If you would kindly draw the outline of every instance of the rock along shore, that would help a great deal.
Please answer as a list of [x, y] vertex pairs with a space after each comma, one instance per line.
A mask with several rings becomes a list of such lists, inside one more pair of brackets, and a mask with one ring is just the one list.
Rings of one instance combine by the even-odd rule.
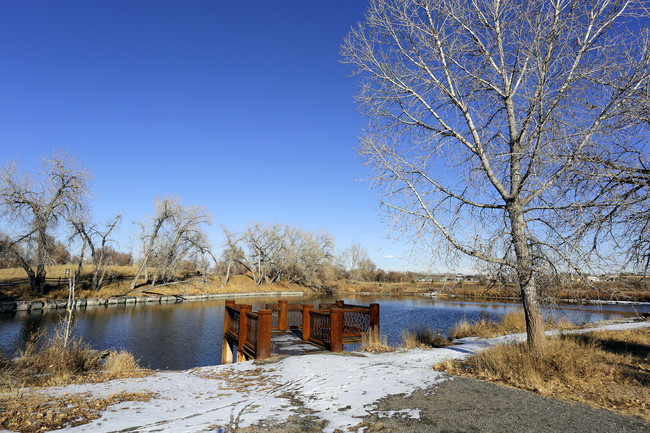
[[[153, 295], [137, 297], [133, 296], [121, 296], [105, 298], [99, 298], [77, 299], [73, 301], [75, 309], [122, 305], [162, 304], [188, 302], [198, 302], [212, 300], [219, 300], [250, 297], [273, 296], [293, 297], [305, 295], [300, 291], [277, 291], [273, 292], [219, 293], [214, 294], [158, 295]], [[63, 300], [41, 299], [43, 300], [21, 301], [4, 301], [0, 303], [0, 313], [21, 311], [23, 312], [42, 310], [67, 309], [68, 305], [68, 300]]]

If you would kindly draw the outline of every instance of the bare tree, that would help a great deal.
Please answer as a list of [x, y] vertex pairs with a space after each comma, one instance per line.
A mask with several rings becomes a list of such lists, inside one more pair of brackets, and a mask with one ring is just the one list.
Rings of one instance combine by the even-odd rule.
[[228, 230], [224, 225], [222, 228], [225, 238], [223, 251], [221, 257], [222, 262], [225, 268], [224, 272], [225, 274], [223, 281], [223, 285], [227, 284], [230, 279], [232, 270], [234, 266], [243, 264], [246, 259], [245, 254], [241, 246], [242, 239], [238, 234]]
[[83, 262], [83, 256], [87, 247], [90, 251], [90, 255], [93, 265], [93, 275], [91, 285], [91, 290], [99, 290], [105, 277], [110, 256], [107, 249], [111, 240], [110, 235], [119, 223], [122, 215], [118, 215], [101, 227], [88, 222], [84, 218], [71, 221], [74, 231], [73, 237], [79, 237], [82, 241], [82, 246], [80, 255], [79, 266], [76, 278], [78, 278], [80, 273]]
[[174, 198], [167, 198], [162, 200], [156, 200], [154, 203], [154, 216], [152, 221], [150, 230], [147, 230], [147, 225], [144, 223], [138, 223], [141, 231], [140, 238], [142, 242], [142, 249], [143, 257], [137, 272], [130, 285], [130, 291], [134, 290], [143, 271], [147, 274], [144, 281], [148, 281], [148, 267], [149, 261], [154, 252], [155, 243], [159, 232], [164, 223], [174, 214]]
[[321, 230], [315, 234], [295, 227], [286, 226], [283, 238], [283, 244], [280, 261], [280, 266], [287, 282], [309, 285], [319, 282], [327, 278], [325, 273], [333, 258], [334, 240], [331, 234]]
[[169, 225], [165, 227], [164, 235], [160, 237], [157, 254], [156, 273], [151, 284], [154, 284], [158, 275], [166, 283], [173, 279], [174, 274], [183, 261], [191, 260], [209, 250], [208, 240], [203, 228], [203, 224], [211, 224], [212, 220], [210, 215], [203, 207], [191, 206], [186, 207], [181, 205], [176, 208]]
[[88, 188], [87, 183], [89, 176], [88, 171], [77, 164], [76, 160], [64, 153], [55, 153], [50, 157], [43, 158], [42, 172], [32, 175], [18, 170], [16, 162], [9, 163], [2, 169], [0, 183], [0, 208], [3, 218], [10, 223], [14, 231], [3, 240], [4, 247], [16, 258], [29, 277], [32, 291], [36, 294], [43, 294], [45, 285], [46, 267], [50, 262], [55, 240], [50, 234], [61, 220], [71, 219], [85, 211]]
[[207, 237], [202, 229], [203, 224], [211, 224], [211, 215], [201, 206], [184, 206], [179, 198], [171, 196], [162, 200], [155, 200], [155, 215], [149, 224], [139, 223], [143, 248], [143, 258], [135, 277], [130, 286], [130, 291], [134, 290], [143, 272], [147, 273], [146, 281], [148, 277], [148, 266], [152, 265], [156, 268], [152, 279], [152, 286], [160, 277], [164, 283], [170, 280], [183, 260], [187, 260], [197, 253], [204, 252], [208, 247]]
[[243, 233], [239, 234], [229, 231], [224, 227], [225, 242], [222, 260], [227, 268], [225, 285], [229, 277], [230, 269], [235, 265], [240, 265], [244, 267], [257, 286], [273, 283], [282, 279], [289, 282], [303, 284], [312, 284], [321, 279], [321, 275], [332, 259], [332, 253], [334, 242], [333, 237], [323, 230], [315, 234], [288, 225], [284, 226], [273, 224], [251, 223]]
[[343, 250], [340, 254], [340, 260], [342, 261], [350, 279], [355, 280], [368, 280], [371, 274], [375, 271], [376, 267], [375, 263], [369, 258], [367, 250], [360, 243], [353, 243], [350, 248]]
[[[358, 151], [371, 170], [373, 183], [383, 193], [382, 204], [389, 214], [430, 241], [470, 258], [489, 262], [513, 270], [520, 289], [526, 318], [529, 348], [537, 351], [546, 345], [535, 276], [547, 268], [579, 269], [592, 263], [599, 248], [586, 242], [593, 229], [582, 226], [591, 207], [599, 207], [593, 183], [603, 179], [603, 166], [590, 162], [613, 151], [646, 145], [636, 137], [643, 131], [629, 107], [635, 103], [647, 107], [649, 53], [646, 2], [628, 0], [372, 0], [364, 22], [353, 29], [342, 44], [343, 61], [352, 64], [360, 82], [358, 105], [371, 121]], [[582, 185], [576, 184], [575, 172], [591, 172]]]
[[278, 280], [282, 274], [282, 270], [280, 264], [280, 254], [283, 248], [282, 229], [278, 224], [270, 224], [266, 226], [260, 223], [250, 224], [242, 237], [242, 241], [247, 251], [247, 253], [240, 262], [250, 273], [256, 285], [259, 286], [263, 283], [272, 283]]
[[362, 260], [368, 256], [366, 249], [362, 245], [358, 243], [353, 243], [350, 247], [344, 250], [340, 254], [340, 259], [347, 271], [352, 271], [358, 268], [359, 264]]

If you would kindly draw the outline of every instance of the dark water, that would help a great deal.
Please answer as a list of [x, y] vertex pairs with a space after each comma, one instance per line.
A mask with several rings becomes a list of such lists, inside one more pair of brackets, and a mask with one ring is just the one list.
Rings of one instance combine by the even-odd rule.
[[[224, 301], [208, 301], [170, 304], [101, 307], [76, 310], [76, 334], [93, 348], [103, 350], [111, 348], [129, 350], [145, 366], [157, 369], [186, 369], [194, 367], [219, 364], [221, 360], [221, 346], [223, 330]], [[380, 333], [387, 336], [390, 345], [401, 344], [403, 330], [425, 326], [445, 332], [453, 324], [464, 318], [470, 321], [482, 317], [497, 318], [509, 312], [521, 309], [519, 303], [442, 301], [423, 297], [338, 296], [347, 303], [366, 305], [372, 301], [380, 304]], [[63, 315], [63, 311], [0, 313], [0, 351], [8, 355], [23, 347], [29, 336], [42, 329], [52, 329]], [[599, 306], [582, 306], [564, 305], [559, 308], [545, 310], [545, 314], [558, 318], [565, 318], [577, 323], [628, 317], [650, 312], [650, 306], [609, 305]], [[334, 297], [287, 298], [289, 302], [317, 304], [321, 302], [334, 302]], [[257, 306], [276, 301], [274, 297], [241, 298], [237, 302]]]

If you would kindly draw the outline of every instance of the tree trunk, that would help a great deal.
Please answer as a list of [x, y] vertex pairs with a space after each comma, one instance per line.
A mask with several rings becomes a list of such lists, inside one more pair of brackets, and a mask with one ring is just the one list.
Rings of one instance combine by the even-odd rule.
[[229, 282], [230, 278], [230, 274], [231, 268], [232, 263], [229, 260], [226, 271], [225, 279], [223, 283], [223, 285], [225, 285]]
[[33, 278], [30, 274], [30, 283], [35, 294], [40, 296], [45, 293], [45, 283], [46, 273], [44, 265], [38, 265], [36, 273]]
[[542, 351], [546, 345], [546, 340], [544, 328], [544, 323], [542, 315], [534, 276], [532, 276], [525, 281], [519, 281], [525, 315], [528, 347], [532, 351]]
[[526, 231], [526, 224], [522, 207], [516, 199], [508, 205], [508, 210], [510, 218], [512, 240], [515, 248], [516, 260], [516, 268], [519, 288], [521, 293], [523, 306], [525, 314], [528, 347], [532, 351], [541, 351], [546, 347], [546, 342], [543, 319], [536, 286], [532, 259], [527, 240]]

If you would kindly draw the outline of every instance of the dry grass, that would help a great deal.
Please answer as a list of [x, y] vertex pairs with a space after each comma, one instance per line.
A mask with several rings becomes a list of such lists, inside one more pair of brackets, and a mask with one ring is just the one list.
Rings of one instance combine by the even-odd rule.
[[370, 330], [363, 335], [362, 336], [361, 351], [368, 352], [388, 352], [396, 350], [388, 345], [386, 336], [380, 336], [379, 331], [377, 330]]
[[445, 347], [451, 344], [449, 340], [441, 335], [440, 331], [432, 332], [429, 327], [422, 328], [403, 332], [402, 337], [404, 342], [404, 346], [409, 349], [418, 348], [428, 348], [432, 347], [436, 348]]
[[78, 375], [97, 370], [101, 367], [101, 361], [99, 353], [91, 350], [78, 339], [69, 340], [67, 347], [63, 344], [64, 338], [60, 332], [56, 332], [53, 338], [46, 338], [46, 331], [42, 331], [30, 338], [24, 350], [20, 352], [19, 356], [14, 362], [14, 368], [12, 376], [22, 385], [31, 386], [60, 386], [72, 382]]
[[123, 377], [141, 377], [151, 373], [140, 368], [132, 355], [126, 352], [110, 352], [105, 360], [101, 360], [101, 354], [89, 348], [78, 339], [69, 341], [67, 346], [63, 346], [63, 338], [60, 332], [55, 332], [53, 338], [47, 338], [45, 330], [30, 339], [18, 358], [13, 360], [0, 356], [0, 428], [24, 432], [33, 432], [70, 427], [86, 423], [99, 417], [100, 411], [111, 405], [126, 401], [148, 401], [152, 395], [147, 393], [119, 393], [105, 398], [95, 399], [83, 394], [52, 396], [39, 388], [53, 386], [62, 386], [72, 383], [99, 382]]
[[409, 282], [393, 283], [381, 282], [362, 282], [343, 280], [335, 281], [333, 288], [335, 293], [366, 293], [364, 292], [374, 293], [396, 294], [396, 295], [424, 293], [428, 292], [430, 288], [428, 283], [423, 283], [419, 282], [415, 283]]
[[[131, 279], [119, 279], [125, 276], [130, 276], [135, 274], [137, 270], [134, 266], [112, 266], [111, 271], [117, 279], [111, 280], [106, 278], [104, 283], [98, 291], [90, 290], [83, 281], [77, 284], [76, 297], [80, 299], [85, 298], [107, 298], [113, 296], [123, 296], [128, 293], [132, 296], [145, 296], [149, 294], [165, 295], [192, 294], [269, 292], [276, 291], [307, 291], [311, 290], [299, 285], [278, 283], [267, 284], [257, 287], [249, 276], [241, 275], [233, 275], [227, 285], [223, 285], [222, 277], [209, 274], [204, 285], [202, 278], [194, 277], [179, 281], [169, 285], [159, 286], [144, 285], [144, 280], [140, 279], [140, 284], [132, 292], [130, 289]], [[47, 268], [47, 278], [61, 278], [62, 285], [57, 287], [51, 285], [46, 294], [37, 298], [42, 299], [67, 299], [67, 286], [65, 276], [65, 268], [75, 271], [71, 265], [58, 265]], [[18, 300], [31, 300], [36, 298], [31, 292], [28, 284], [0, 288], [0, 299], [4, 298]], [[0, 283], [17, 278], [25, 280], [26, 276], [22, 269], [0, 269]], [[88, 265], [83, 267], [82, 276], [92, 276], [92, 266]]]
[[650, 328], [641, 328], [629, 331], [595, 332], [577, 335], [565, 335], [551, 338], [544, 353], [531, 353], [525, 344], [503, 345], [486, 350], [461, 361], [448, 361], [435, 367], [440, 370], [503, 383], [519, 388], [540, 393], [545, 396], [551, 396], [584, 403], [650, 420]]
[[63, 386], [71, 383], [92, 382], [99, 382], [117, 378], [132, 377], [140, 377], [150, 373], [141, 368], [130, 353], [122, 351], [110, 351], [103, 361], [101, 352], [90, 349], [79, 339], [73, 339], [64, 347], [61, 332], [55, 332], [53, 338], [47, 338], [47, 331], [43, 330], [28, 341], [24, 350], [20, 352], [18, 358], [12, 360], [6, 359], [0, 360], [1, 377], [0, 382], [0, 392], [16, 388], [31, 387]]
[[16, 391], [8, 395], [3, 395], [0, 399], [0, 428], [27, 433], [61, 429], [85, 424], [100, 417], [100, 413], [109, 406], [127, 401], [148, 401], [156, 394], [150, 393], [132, 393], [122, 392], [103, 398], [93, 398], [88, 394], [77, 394], [54, 396], [47, 396], [40, 393]]
[[[521, 333], [526, 332], [525, 316], [523, 312], [510, 312], [498, 320], [492, 320], [489, 314], [483, 315], [477, 320], [471, 323], [463, 320], [450, 328], [449, 333], [450, 340], [467, 337], [473, 337], [488, 338], [515, 333]], [[549, 318], [546, 324], [549, 327], [555, 329], [567, 329], [576, 327], [568, 321], [560, 321], [556, 322]]]

